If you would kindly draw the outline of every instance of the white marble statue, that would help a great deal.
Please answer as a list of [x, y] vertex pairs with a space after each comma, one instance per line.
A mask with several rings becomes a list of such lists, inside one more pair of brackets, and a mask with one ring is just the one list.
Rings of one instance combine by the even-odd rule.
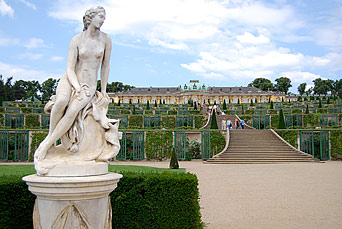
[[[56, 95], [51, 97], [51, 99], [45, 107], [45, 111], [51, 114], [49, 132], [47, 136], [37, 149], [34, 156], [35, 167], [39, 175], [48, 175], [51, 170], [58, 165], [65, 164], [95, 163], [101, 161], [105, 161], [116, 156], [120, 149], [119, 138], [121, 138], [119, 131], [118, 133], [119, 120], [109, 119], [106, 116], [109, 102], [109, 98], [106, 92], [106, 87], [110, 69], [109, 64], [112, 45], [110, 36], [100, 31], [106, 15], [104, 8], [100, 7], [88, 9], [83, 17], [84, 31], [74, 37], [71, 41], [69, 49], [66, 72], [61, 79], [57, 87]], [[101, 92], [96, 91], [98, 75], [97, 74], [101, 65]], [[62, 145], [55, 146], [57, 139], [61, 139]]]

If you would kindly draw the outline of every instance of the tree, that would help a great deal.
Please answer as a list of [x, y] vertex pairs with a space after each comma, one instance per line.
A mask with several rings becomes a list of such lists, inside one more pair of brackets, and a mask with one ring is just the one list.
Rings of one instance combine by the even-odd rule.
[[285, 77], [281, 77], [274, 80], [277, 82], [274, 86], [277, 91], [279, 91], [283, 92], [287, 94], [288, 91], [291, 86], [292, 88], [291, 81], [289, 78]]
[[147, 100], [146, 110], [149, 110], [150, 108], [149, 104], [149, 100]]
[[217, 121], [216, 116], [216, 110], [213, 110], [212, 114], [211, 125], [210, 129], [218, 129]]
[[297, 88], [300, 95], [302, 96], [305, 92], [306, 86], [308, 84], [304, 83], [302, 83], [297, 87], [299, 88]]
[[38, 81], [34, 80], [30, 81], [27, 81], [27, 97], [29, 98], [34, 97], [40, 99], [40, 97], [37, 93], [41, 91], [41, 86]]
[[331, 80], [323, 80], [320, 78], [316, 78], [318, 79], [313, 80], [314, 84], [314, 89], [313, 87], [314, 94], [319, 95], [327, 95], [328, 92], [333, 90], [333, 81]]
[[171, 158], [169, 168], [172, 169], [179, 169], [179, 165], [176, 153], [175, 154], [175, 150], [174, 147], [171, 154]]
[[158, 105], [157, 104], [157, 100], [155, 100], [155, 102], [154, 106], [157, 107]]
[[286, 129], [286, 127], [285, 123], [284, 116], [282, 109], [280, 109], [279, 114], [278, 125], [278, 129]]
[[248, 85], [249, 87], [253, 87], [258, 88], [264, 91], [271, 90], [273, 90], [274, 87], [272, 83], [269, 79], [263, 78], [257, 78], [249, 84]]
[[194, 110], [197, 110], [197, 102], [194, 102]]
[[11, 89], [14, 93], [14, 100], [18, 100], [22, 99], [27, 98], [27, 82], [23, 80], [19, 80], [15, 82]]
[[224, 98], [223, 102], [223, 106], [222, 109], [225, 110], [227, 110], [226, 100]]
[[273, 110], [274, 109], [273, 102], [272, 100], [270, 104], [270, 109]]
[[336, 80], [333, 84], [334, 94], [335, 94], [341, 98], [342, 96], [342, 79], [338, 80]]
[[254, 106], [253, 99], [251, 99], [251, 101], [250, 106]]
[[41, 95], [42, 101], [48, 101], [51, 96], [56, 93], [57, 84], [57, 80], [55, 79], [50, 78], [48, 79], [42, 83], [41, 88], [42, 97]]
[[305, 112], [305, 114], [309, 114], [309, 108], [308, 104], [307, 104]]

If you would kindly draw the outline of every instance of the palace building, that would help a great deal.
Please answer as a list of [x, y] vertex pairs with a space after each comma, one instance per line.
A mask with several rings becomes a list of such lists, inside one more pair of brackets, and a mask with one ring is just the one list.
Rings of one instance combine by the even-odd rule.
[[126, 104], [131, 103], [135, 104], [139, 103], [146, 104], [148, 100], [150, 104], [154, 104], [156, 100], [158, 104], [161, 102], [167, 104], [186, 104], [190, 101], [197, 102], [201, 104], [207, 103], [214, 104], [215, 100], [217, 104], [222, 104], [224, 100], [228, 103], [250, 103], [252, 99], [254, 103], [264, 103], [270, 101], [276, 102], [287, 101], [293, 101], [297, 99], [294, 97], [287, 97], [284, 92], [263, 91], [257, 88], [251, 87], [222, 87], [208, 86], [198, 80], [190, 80], [190, 82], [182, 86], [174, 87], [148, 87], [134, 88], [124, 92], [113, 93], [109, 93], [109, 96], [117, 103], [120, 99], [120, 102]]

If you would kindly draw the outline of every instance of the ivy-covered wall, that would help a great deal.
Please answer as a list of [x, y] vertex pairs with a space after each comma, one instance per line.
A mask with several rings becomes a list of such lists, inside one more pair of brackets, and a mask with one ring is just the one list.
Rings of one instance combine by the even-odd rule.
[[141, 115], [133, 115], [129, 116], [129, 128], [136, 129], [142, 129], [143, 127], [143, 116]]
[[150, 132], [146, 132], [145, 149], [146, 155], [146, 159], [148, 160], [153, 159], [160, 160], [160, 161], [164, 159], [170, 158], [173, 147], [173, 135], [172, 131], [148, 131]]
[[174, 129], [176, 126], [176, 120], [175, 116], [162, 116], [161, 125], [162, 128], [169, 129]]
[[342, 160], [342, 131], [340, 130], [338, 131], [330, 131], [330, 135], [331, 151], [331, 155], [332, 159], [335, 159]]
[[219, 131], [211, 131], [210, 134], [210, 139], [211, 151], [212, 155], [215, 155], [221, 152], [224, 148], [226, 144], [225, 138], [223, 134]]
[[298, 142], [299, 132], [297, 131], [291, 131], [283, 130], [285, 131], [277, 130], [276, 129], [277, 134], [278, 134], [286, 141], [293, 146], [298, 149]]

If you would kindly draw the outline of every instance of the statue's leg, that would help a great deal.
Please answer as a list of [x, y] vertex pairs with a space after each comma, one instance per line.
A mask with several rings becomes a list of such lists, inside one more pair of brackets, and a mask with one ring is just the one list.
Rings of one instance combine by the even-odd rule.
[[64, 134], [69, 130], [73, 123], [80, 110], [86, 106], [91, 100], [92, 96], [89, 97], [85, 96], [84, 92], [80, 92], [82, 93], [82, 100], [79, 100], [75, 97], [72, 98], [64, 115], [57, 124], [53, 132], [44, 139], [44, 140], [39, 146], [35, 153], [35, 160], [41, 160], [45, 158], [48, 149]]
[[49, 136], [53, 132], [57, 124], [63, 116], [65, 111], [65, 109], [69, 102], [71, 95], [71, 86], [67, 78], [66, 72], [58, 84], [56, 91], [56, 101], [52, 108], [50, 116]]

